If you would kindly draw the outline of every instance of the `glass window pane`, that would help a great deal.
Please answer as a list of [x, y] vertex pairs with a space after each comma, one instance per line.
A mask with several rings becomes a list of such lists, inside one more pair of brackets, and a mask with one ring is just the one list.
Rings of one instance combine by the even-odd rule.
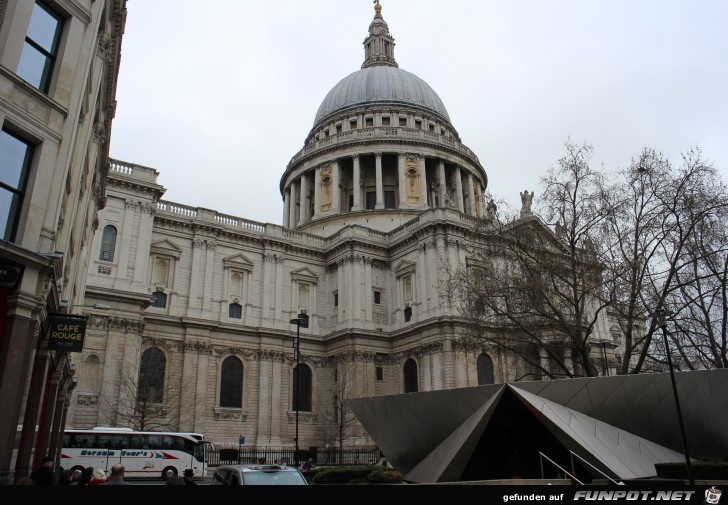
[[44, 84], [44, 78], [50, 69], [51, 59], [26, 42], [24, 45], [18, 68], [17, 75], [38, 89], [42, 89]]
[[0, 181], [16, 189], [22, 190], [22, 185], [27, 156], [29, 152], [30, 148], [28, 144], [13, 136], [4, 131], [0, 132]]
[[0, 238], [10, 241], [13, 237], [14, 225], [20, 201], [20, 197], [17, 195], [8, 191], [3, 188], [0, 188]]
[[27, 34], [28, 38], [30, 38], [37, 44], [49, 53], [53, 53], [54, 44], [60, 23], [58, 19], [37, 3], [36, 2], [33, 11]]

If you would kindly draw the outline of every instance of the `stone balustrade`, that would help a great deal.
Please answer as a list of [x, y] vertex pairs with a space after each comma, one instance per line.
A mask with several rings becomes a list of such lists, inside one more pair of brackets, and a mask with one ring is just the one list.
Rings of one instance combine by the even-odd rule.
[[427, 131], [411, 128], [386, 126], [388, 127], [372, 127], [344, 132], [311, 143], [299, 151], [291, 160], [288, 165], [287, 170], [299, 162], [305, 157], [317, 154], [316, 152], [336, 146], [340, 148], [346, 146], [346, 144], [379, 139], [383, 141], [390, 141], [398, 139], [410, 141], [420, 141], [453, 150], [479, 164], [477, 156], [467, 147], [453, 138]]
[[431, 209], [414, 218], [389, 232], [382, 232], [358, 225], [346, 227], [327, 237], [291, 230], [275, 224], [257, 222], [234, 216], [219, 213], [206, 209], [189, 207], [182, 204], [161, 200], [157, 202], [156, 213], [158, 217], [163, 217], [213, 223], [227, 230], [264, 235], [271, 239], [279, 239], [295, 245], [322, 250], [329, 249], [338, 243], [357, 238], [386, 247], [405, 237], [411, 236], [416, 229], [424, 227], [444, 217], [443, 213], [449, 214], [448, 218], [452, 220], [459, 219], [466, 227], [476, 227], [478, 219], [450, 208], [441, 208]]

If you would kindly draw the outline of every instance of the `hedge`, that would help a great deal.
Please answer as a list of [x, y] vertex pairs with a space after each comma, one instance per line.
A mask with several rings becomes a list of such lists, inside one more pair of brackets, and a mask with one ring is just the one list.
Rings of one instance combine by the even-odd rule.
[[308, 477], [312, 484], [381, 484], [400, 483], [402, 479], [401, 474], [394, 470], [378, 466], [370, 465], [361, 465], [359, 466], [350, 466], [319, 468], [313, 471]]

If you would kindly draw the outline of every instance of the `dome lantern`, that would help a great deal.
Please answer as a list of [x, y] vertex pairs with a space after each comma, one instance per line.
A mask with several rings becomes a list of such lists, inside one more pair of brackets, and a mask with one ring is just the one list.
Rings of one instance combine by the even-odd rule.
[[387, 24], [384, 20], [381, 14], [382, 7], [379, 3], [379, 0], [375, 0], [375, 16], [369, 27], [369, 33], [367, 37], [363, 42], [365, 51], [365, 59], [361, 68], [366, 68], [374, 66], [387, 66], [398, 67], [394, 57], [394, 39], [391, 35]]

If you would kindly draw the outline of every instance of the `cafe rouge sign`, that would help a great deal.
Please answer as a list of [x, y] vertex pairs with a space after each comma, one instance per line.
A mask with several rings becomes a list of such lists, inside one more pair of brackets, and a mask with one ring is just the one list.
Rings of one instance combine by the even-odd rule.
[[54, 350], [70, 352], [82, 352], [87, 320], [86, 316], [74, 316], [50, 314], [49, 319], [50, 323], [48, 329], [48, 348]]

